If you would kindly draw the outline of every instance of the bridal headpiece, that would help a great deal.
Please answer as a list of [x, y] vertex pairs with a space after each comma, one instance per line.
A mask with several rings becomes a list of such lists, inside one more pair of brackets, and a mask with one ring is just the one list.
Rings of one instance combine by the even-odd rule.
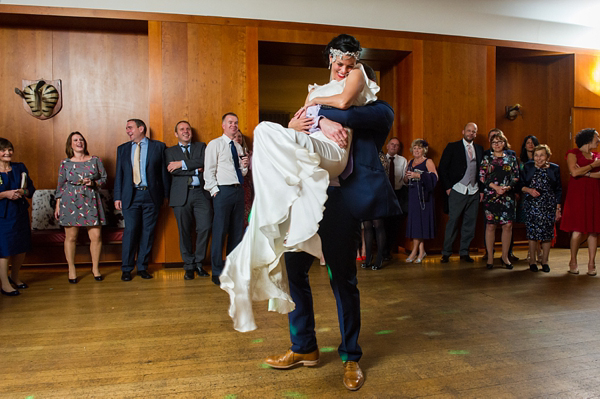
[[330, 48], [329, 51], [334, 61], [339, 58], [341, 60], [345, 57], [352, 57], [356, 59], [356, 61], [359, 61], [360, 53], [360, 51], [352, 52], [342, 52], [342, 51], [338, 49]]

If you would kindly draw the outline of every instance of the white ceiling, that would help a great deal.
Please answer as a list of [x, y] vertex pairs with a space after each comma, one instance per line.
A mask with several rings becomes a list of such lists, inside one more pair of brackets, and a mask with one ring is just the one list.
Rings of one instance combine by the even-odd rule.
[[6, 4], [67, 7], [187, 14], [313, 23], [346, 26], [352, 26], [392, 30], [487, 38], [596, 49], [600, 50], [600, 0], [392, 0], [223, 0], [102, 0], [5, 0], [0, 3]]

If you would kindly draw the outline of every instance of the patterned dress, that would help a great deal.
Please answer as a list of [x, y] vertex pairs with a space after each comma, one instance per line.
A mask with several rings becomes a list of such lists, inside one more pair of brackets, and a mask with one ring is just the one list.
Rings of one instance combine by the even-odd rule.
[[524, 202], [526, 232], [527, 240], [551, 241], [554, 237], [554, 226], [556, 213], [557, 203], [555, 194], [552, 190], [547, 168], [536, 168], [533, 177], [527, 187], [537, 190], [540, 194], [538, 197], [534, 197], [529, 194], [525, 195]]
[[[81, 162], [74, 162], [67, 158], [62, 161], [59, 169], [58, 184], [56, 192], [56, 200], [60, 199], [59, 218], [59, 222], [61, 226], [97, 226], [106, 224], [106, 220], [98, 188], [106, 183], [107, 174], [101, 160], [93, 155], [90, 160]], [[95, 184], [88, 186], [83, 184], [83, 178], [90, 178]]]
[[[519, 180], [519, 169], [516, 157], [505, 153], [502, 157], [496, 157], [492, 154], [484, 156], [479, 170], [480, 180], [484, 185], [484, 196], [483, 200], [485, 216], [488, 223], [499, 224], [505, 224], [514, 221], [516, 206], [514, 189]], [[491, 183], [502, 186], [509, 186], [512, 188], [503, 195], [498, 195], [496, 191], [490, 187]]]

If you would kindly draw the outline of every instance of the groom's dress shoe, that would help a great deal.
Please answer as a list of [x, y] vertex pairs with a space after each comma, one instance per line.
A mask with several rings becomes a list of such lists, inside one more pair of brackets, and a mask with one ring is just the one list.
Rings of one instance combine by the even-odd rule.
[[343, 383], [346, 388], [352, 391], [360, 389], [364, 383], [365, 380], [364, 375], [358, 363], [353, 361], [348, 361], [344, 363], [344, 372]]
[[313, 366], [317, 365], [319, 361], [319, 351], [318, 349], [314, 351], [307, 354], [302, 354], [296, 353], [289, 349], [284, 355], [278, 355], [270, 356], [265, 359], [265, 363], [274, 368], [281, 369], [287, 369], [296, 366], [296, 365]]
[[137, 275], [144, 279], [152, 279], [153, 277], [152, 275], [145, 270], [139, 270], [137, 273]]

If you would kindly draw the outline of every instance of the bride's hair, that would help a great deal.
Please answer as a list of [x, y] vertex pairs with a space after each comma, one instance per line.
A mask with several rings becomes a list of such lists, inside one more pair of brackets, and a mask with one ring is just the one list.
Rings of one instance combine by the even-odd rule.
[[342, 34], [332, 39], [326, 47], [323, 53], [326, 64], [329, 65], [330, 49], [335, 49], [340, 51], [344, 53], [349, 52], [353, 53], [356, 52], [360, 52], [362, 49], [358, 40], [352, 36], [347, 34]]

